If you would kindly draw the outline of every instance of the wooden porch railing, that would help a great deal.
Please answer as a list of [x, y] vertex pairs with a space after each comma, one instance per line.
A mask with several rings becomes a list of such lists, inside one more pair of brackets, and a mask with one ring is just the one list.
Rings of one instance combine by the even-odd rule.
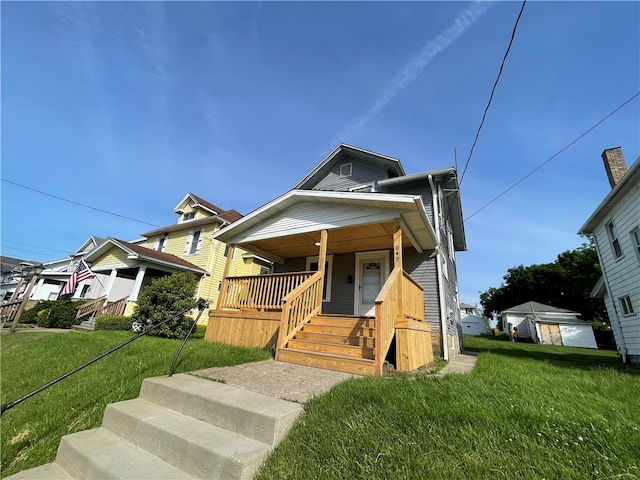
[[411, 276], [400, 268], [394, 268], [382, 288], [375, 301], [376, 326], [375, 335], [375, 362], [374, 366], [376, 375], [381, 375], [385, 359], [395, 332], [396, 323], [406, 317], [410, 317], [417, 320], [424, 321], [424, 301], [422, 288], [415, 282]]
[[424, 301], [423, 288], [405, 271], [403, 271], [402, 287], [403, 307], [403, 316], [412, 318], [424, 322]]
[[106, 300], [107, 296], [102, 296], [86, 303], [77, 308], [76, 319], [78, 319], [90, 314], [97, 312], [102, 309]]
[[95, 314], [95, 316], [114, 315], [123, 315], [127, 306], [128, 296], [106, 305], [105, 306], [106, 296], [102, 296], [78, 307], [76, 319], [78, 319], [91, 314]]
[[221, 308], [231, 308], [245, 310], [282, 310], [285, 297], [314, 275], [314, 272], [295, 272], [297, 273], [275, 274], [252, 276], [230, 277], [224, 279], [221, 291], [222, 299]]
[[128, 297], [125, 297], [117, 301], [110, 303], [95, 315], [105, 316], [110, 315], [123, 315], [125, 311], [128, 301]]
[[18, 301], [10, 302], [4, 304], [0, 306], [0, 318], [3, 328], [6, 322], [13, 322], [16, 314], [23, 300]]
[[324, 273], [320, 271], [315, 273], [302, 284], [285, 296], [283, 300], [283, 307], [278, 339], [276, 354], [276, 360], [280, 349], [285, 347], [288, 341], [314, 316], [320, 313], [322, 300], [321, 290]]

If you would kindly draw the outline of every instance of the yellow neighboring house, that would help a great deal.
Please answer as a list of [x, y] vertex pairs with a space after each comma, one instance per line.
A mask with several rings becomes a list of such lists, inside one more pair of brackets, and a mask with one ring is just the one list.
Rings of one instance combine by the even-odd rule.
[[[140, 290], [154, 279], [176, 272], [190, 271], [200, 277], [195, 297], [209, 300], [211, 309], [215, 309], [229, 250], [225, 243], [213, 239], [212, 235], [221, 228], [241, 218], [241, 214], [234, 210], [224, 210], [191, 193], [187, 193], [173, 210], [178, 216], [177, 223], [143, 233], [143, 238], [130, 243], [110, 237], [84, 258], [96, 276], [91, 288], [100, 290], [107, 303], [126, 302], [125, 315], [132, 315]], [[270, 261], [236, 248], [230, 267], [228, 275], [240, 276], [270, 273], [271, 267]], [[199, 323], [206, 324], [208, 320], [208, 310], [201, 317]]]

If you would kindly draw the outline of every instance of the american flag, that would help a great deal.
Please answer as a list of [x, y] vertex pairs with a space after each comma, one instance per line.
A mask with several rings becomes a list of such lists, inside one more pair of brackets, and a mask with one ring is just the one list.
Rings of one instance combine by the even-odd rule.
[[65, 285], [60, 295], [66, 295], [70, 294], [74, 292], [76, 288], [78, 283], [93, 277], [94, 275], [82, 259], [78, 265], [78, 266]]

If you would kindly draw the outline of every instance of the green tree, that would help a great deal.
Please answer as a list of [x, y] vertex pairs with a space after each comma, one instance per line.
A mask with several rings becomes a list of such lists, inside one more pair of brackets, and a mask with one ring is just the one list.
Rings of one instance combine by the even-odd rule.
[[[131, 320], [145, 326], [155, 325], [184, 310], [195, 303], [194, 297], [198, 281], [197, 277], [193, 273], [183, 272], [153, 280], [151, 284], [143, 288], [138, 298], [137, 304]], [[150, 333], [152, 335], [168, 338], [181, 338], [185, 336], [191, 325], [192, 320], [187, 315], [182, 315]]]
[[597, 282], [601, 274], [596, 251], [593, 244], [585, 244], [573, 250], [561, 253], [553, 263], [532, 265], [526, 267], [522, 265], [508, 269], [507, 275], [503, 276], [504, 282], [499, 288], [493, 287], [480, 294], [480, 301], [485, 315], [498, 314], [506, 309], [529, 301], [533, 301], [574, 311], [580, 313], [583, 319], [591, 321], [601, 321], [607, 319], [605, 306], [603, 300], [590, 298], [590, 292]]

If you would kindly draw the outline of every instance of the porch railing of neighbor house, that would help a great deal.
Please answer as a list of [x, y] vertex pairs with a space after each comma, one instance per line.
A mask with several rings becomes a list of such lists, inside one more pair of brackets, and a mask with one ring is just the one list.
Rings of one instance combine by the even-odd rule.
[[182, 351], [188, 339], [195, 329], [199, 319], [205, 309], [208, 308], [208, 303], [204, 299], [200, 299], [181, 311], [174, 314], [162, 321], [147, 327], [141, 332], [107, 351], [99, 355], [55, 379], [12, 402], [4, 403], [0, 406], [0, 417], [6, 411], [48, 388], [56, 384], [75, 373], [83, 369], [134, 341], [174, 319], [181, 317], [195, 308], [199, 309], [198, 313], [175, 355], [170, 366], [168, 376], [172, 376], [175, 371], [178, 358]]
[[13, 322], [16, 314], [19, 308], [22, 303], [22, 299], [18, 301], [10, 302], [4, 304], [0, 306], [0, 315], [1, 323], [3, 327], [6, 322]]
[[117, 301], [110, 303], [104, 307], [101, 311], [100, 311], [95, 315], [105, 315], [103, 316], [112, 315], [123, 315], [125, 311], [129, 297], [125, 297]]
[[423, 288], [405, 271], [403, 271], [402, 285], [403, 315], [420, 321], [424, 323], [424, 303]]
[[295, 272], [297, 273], [274, 274], [254, 276], [226, 277], [221, 288], [222, 300], [221, 307], [226, 308], [259, 310], [281, 310], [285, 296], [297, 288], [312, 276], [315, 272]]
[[102, 308], [107, 297], [106, 296], [102, 296], [86, 303], [77, 308], [76, 319], [78, 319], [90, 314], [94, 313], [98, 311]]
[[322, 301], [322, 283], [324, 272], [315, 272], [307, 280], [284, 297], [283, 302], [282, 318], [278, 337], [278, 348], [283, 348], [290, 339], [314, 316], [320, 313]]

